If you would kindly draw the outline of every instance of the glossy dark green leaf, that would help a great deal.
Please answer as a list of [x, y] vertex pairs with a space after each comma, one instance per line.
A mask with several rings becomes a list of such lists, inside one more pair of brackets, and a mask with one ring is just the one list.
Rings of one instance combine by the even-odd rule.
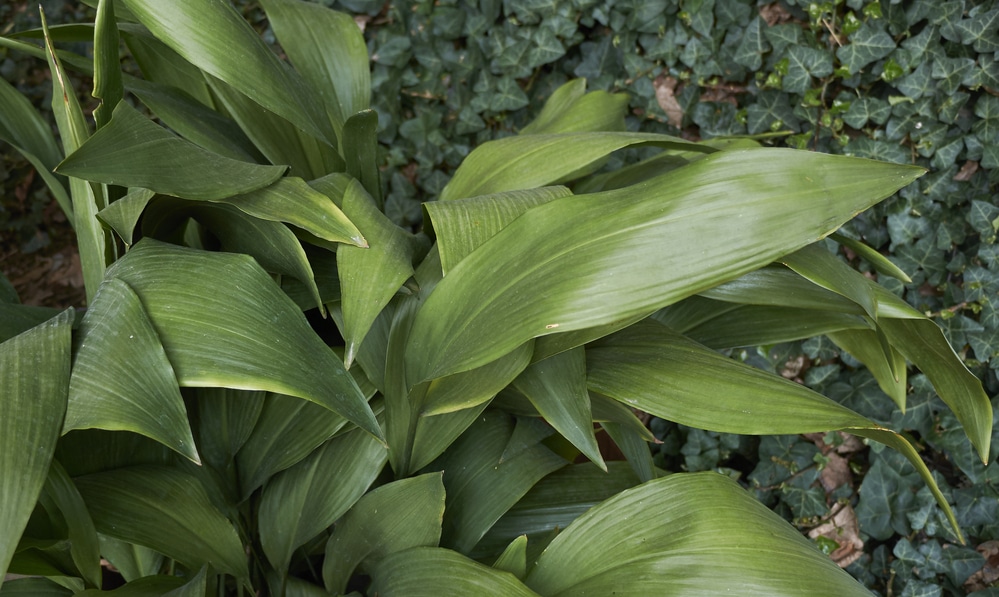
[[787, 342], [845, 330], [871, 330], [873, 325], [858, 315], [787, 307], [742, 305], [719, 316], [685, 331], [686, 335], [700, 343], [715, 349], [743, 347]]
[[194, 569], [208, 563], [218, 571], [241, 578], [249, 576], [244, 548], [231, 522], [215, 509], [201, 485], [195, 478], [169, 467], [143, 466], [118, 469], [76, 478], [75, 482], [86, 503], [99, 532], [127, 541], [150, 547]]
[[294, 551], [335, 522], [362, 496], [381, 471], [387, 460], [387, 447], [370, 435], [359, 429], [331, 439], [300, 462], [270, 479], [262, 493], [258, 513], [259, 535], [263, 551], [276, 570], [283, 573], [287, 570]]
[[379, 209], [385, 208], [382, 194], [378, 152], [379, 148], [377, 136], [378, 130], [378, 114], [369, 108], [351, 116], [344, 125], [342, 146], [347, 172], [361, 182], [367, 192], [371, 195]]
[[826, 250], [818, 245], [810, 245], [782, 257], [780, 261], [809, 281], [830, 291], [841, 295], [859, 305], [871, 319], [877, 320], [877, 301], [868, 279]]
[[864, 243], [836, 233], [829, 236], [831, 238], [842, 245], [847, 247], [869, 262], [878, 272], [895, 278], [907, 283], [911, 282], [909, 276], [883, 255]]
[[0, 344], [0, 385], [3, 389], [4, 400], [0, 400], [0, 519], [0, 573], [5, 574], [21, 536], [44, 485], [61, 427], [68, 393], [71, 356], [71, 328], [74, 312], [70, 309], [47, 321]]
[[886, 56], [894, 50], [896, 46], [894, 41], [877, 22], [868, 21], [863, 24], [850, 38], [848, 43], [838, 48], [836, 52], [837, 57], [849, 70], [851, 74], [857, 73], [869, 64]]
[[472, 408], [487, 402], [512, 381], [527, 367], [531, 359], [533, 343], [529, 342], [493, 362], [471, 370], [436, 379], [430, 383], [422, 403], [421, 417], [431, 417], [442, 414]]
[[266, 186], [276, 181], [286, 171], [284, 166], [260, 165], [231, 159], [199, 147], [174, 135], [151, 121], [123, 102], [115, 108], [111, 122], [92, 137], [69, 155], [58, 167], [59, 172], [68, 175], [121, 186], [146, 188], [160, 193], [192, 199], [219, 200]]
[[278, 394], [268, 394], [254, 428], [236, 457], [243, 498], [262, 485], [274, 474], [291, 466], [305, 458], [314, 450], [340, 430], [348, 422], [343, 417], [318, 405]]
[[175, 374], [159, 337], [135, 292], [123, 280], [111, 278], [101, 286], [80, 327], [80, 343], [75, 358], [63, 431], [92, 428], [139, 433], [160, 442], [195, 462], [200, 463]]
[[907, 386], [907, 375], [905, 359], [897, 349], [889, 347], [889, 356], [886, 356], [882, 341], [877, 332], [873, 330], [843, 330], [836, 332], [830, 332], [826, 334], [835, 344], [865, 364], [878, 381], [879, 386], [896, 404], [901, 409], [905, 411]]
[[301, 311], [250, 257], [243, 255], [212, 253], [183, 248], [143, 239], [109, 270], [109, 276], [119, 278], [129, 285], [140, 298], [182, 386], [217, 386], [278, 392], [312, 401], [343, 415], [377, 437], [381, 435], [378, 424], [358, 387], [339, 359], [312, 330]]
[[[126, 23], [119, 23], [120, 33], [128, 49], [142, 73], [144, 80], [184, 91], [199, 103], [208, 108], [214, 108], [215, 104], [208, 86], [204, 73], [150, 33], [148, 29], [140, 25], [130, 26]], [[134, 87], [135, 80], [129, 80], [128, 89], [134, 92], [141, 92], [145, 87], [141, 81]], [[119, 2], [116, 6], [116, 13], [120, 17], [122, 12], [127, 12], [125, 5]]]
[[200, 453], [204, 462], [223, 471], [232, 464], [236, 455], [247, 441], [255, 427], [264, 405], [266, 394], [262, 392], [252, 392], [222, 388], [198, 388], [196, 392], [197, 414], [197, 423], [195, 430]]
[[524, 582], [539, 594], [553, 596], [613, 593], [706, 596], [730, 592], [745, 595], [827, 596], [868, 595], [868, 591], [816, 549], [794, 529], [731, 480], [715, 473], [674, 474], [626, 491], [586, 512], [550, 543]]
[[102, 556], [117, 570], [127, 582], [158, 574], [161, 569], [166, 558], [160, 553], [148, 547], [127, 542], [98, 532], [99, 543]]
[[58, 461], [52, 460], [43, 491], [57, 508], [66, 528], [72, 560], [81, 575], [89, 585], [100, 588], [102, 582], [101, 559], [96, 529], [84, 502], [68, 474]]
[[488, 142], [481, 145], [467, 157], [440, 195], [440, 200], [459, 199], [500, 192], [527, 189], [555, 184], [579, 175], [581, 170], [596, 163], [614, 151], [635, 145], [707, 152], [714, 151], [710, 147], [663, 135], [622, 132], [584, 132], [576, 133], [521, 135]]
[[124, 93], [120, 56], [120, 41], [119, 32], [115, 21], [114, 2], [99, 2], [93, 35], [94, 49], [94, 82], [92, 96], [101, 103], [94, 111], [94, 116], [98, 130], [110, 121], [112, 110], [122, 100]]
[[473, 557], [486, 557], [498, 553], [518, 536], [527, 535], [530, 541], [534, 541], [554, 529], [563, 530], [589, 509], [623, 491], [639, 484], [638, 479], [628, 464], [618, 461], [607, 462], [607, 472], [603, 471], [591, 463], [573, 464], [552, 473], [541, 480], [499, 519], [487, 533], [476, 547]]
[[447, 493], [447, 504], [444, 517], [442, 543], [453, 547], [461, 553], [468, 553], [495, 522], [539, 480], [568, 463], [536, 440], [518, 450], [515, 454], [504, 456], [515, 429], [514, 419], [505, 414], [490, 410], [485, 412], [429, 469], [447, 471], [444, 482]]
[[326, 588], [333, 593], [343, 593], [354, 570], [361, 564], [367, 571], [373, 569], [381, 559], [393, 553], [417, 546], [435, 547], [439, 544], [445, 497], [441, 474], [431, 473], [412, 478], [399, 480], [379, 487], [360, 498], [338, 523], [326, 546], [322, 573]]
[[526, 576], [527, 570], [527, 553], [528, 537], [525, 535], [521, 535], [512, 541], [491, 566], [495, 569], [511, 573], [516, 577], [521, 580]]
[[645, 482], [657, 478], [660, 474], [655, 467], [649, 445], [649, 440], [640, 433], [629, 427], [615, 422], [608, 421], [600, 423], [600, 427], [611, 439], [625, 457], [628, 463], [641, 482]]
[[[754, 269], [826, 235], [852, 216], [920, 175], [919, 169], [812, 153], [770, 149], [719, 152], [654, 180], [617, 191], [563, 198], [529, 210], [459, 263], [436, 287], [416, 316], [406, 360], [415, 382], [469, 369], [494, 359], [532, 337], [599, 326], [649, 312]], [[675, 240], [667, 246], [660, 241], [664, 236]], [[725, 243], [704, 241], [724, 237]], [[754, 226], [740, 224], [752, 219]]]
[[343, 331], [346, 347], [345, 363], [349, 368], [361, 343], [379, 314], [401, 287], [414, 273], [412, 265], [412, 245], [406, 233], [387, 219], [377, 208], [372, 198], [358, 181], [351, 180], [343, 197], [342, 207], [344, 212], [359, 229], [367, 243], [367, 247], [342, 246], [337, 251], [337, 268], [341, 289], [341, 306], [344, 323]]
[[472, 425], [489, 405], [487, 401], [475, 406], [460, 410], [437, 415], [420, 417], [416, 423], [410, 466], [411, 470], [419, 470], [426, 466], [451, 446], [458, 437]]
[[265, 0], [262, 4], [279, 43], [304, 80], [318, 93], [338, 135], [349, 118], [369, 107], [371, 91], [370, 68], [367, 49], [361, 29], [350, 15], [332, 10], [320, 5], [296, 0]]
[[246, 95], [265, 108], [287, 119], [317, 138], [332, 138], [332, 129], [311, 97], [303, 81], [264, 44], [258, 35], [231, 5], [213, 4], [210, 10], [201, 0], [123, 0], [122, 4], [161, 41], [184, 58], [207, 73], [224, 81]]
[[601, 469], [606, 469], [593, 430], [593, 419], [586, 381], [586, 358], [582, 346], [531, 364], [513, 382], [514, 386], [530, 400], [547, 422]]

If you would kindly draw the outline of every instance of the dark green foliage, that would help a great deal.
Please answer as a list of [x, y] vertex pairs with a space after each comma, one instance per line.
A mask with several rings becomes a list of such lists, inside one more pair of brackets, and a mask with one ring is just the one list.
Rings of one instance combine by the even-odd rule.
[[[880, 282], [921, 311], [934, 314], [950, 340], [993, 395], [999, 390], [999, 282], [999, 206], [999, 3], [993, 0], [831, 1], [792, 0], [766, 5], [750, 0], [576, 0], [569, 2], [518, 0], [453, 0], [385, 3], [362, 0], [323, 0], [324, 5], [368, 15], [366, 35], [372, 58], [373, 107], [377, 110], [386, 212], [397, 223], [416, 226], [422, 218], [419, 202], [436, 197], [467, 152], [484, 141], [512, 134], [528, 123], [556, 86], [573, 77], [587, 77], [589, 87], [630, 93], [628, 128], [706, 138], [729, 135], [773, 135], [772, 144], [927, 166], [929, 175], [849, 224], [846, 231], [888, 254], [913, 280], [907, 284], [880, 275]], [[757, 442], [657, 421], [657, 464], [673, 470], [727, 469], [755, 488], [760, 499], [803, 526], [838, 499], [854, 504], [866, 540], [865, 553], [849, 570], [875, 590], [900, 595], [960, 595], [964, 581], [982, 565], [972, 548], [955, 545], [940, 511], [913, 470], [893, 450], [852, 452], [853, 482], [828, 492], [818, 482], [824, 457], [816, 443], [799, 437], [770, 437]], [[956, 421], [921, 376], [912, 376], [907, 412], [897, 412], [871, 375], [827, 340], [811, 340], [744, 355], [746, 362], [781, 372], [791, 356], [805, 354], [807, 366], [800, 379], [871, 419], [910, 431], [942, 474], [939, 479], [973, 545], [999, 537], [999, 472], [995, 447], [988, 467], [976, 459]], [[23, 84], [21, 63], [7, 58], [0, 67], [3, 77]], [[0, 211], [0, 224], [7, 227], [34, 225], [36, 214], [11, 223]], [[628, 149], [611, 160], [635, 160], [641, 151]], [[683, 119], [673, 120], [667, 110], [674, 97]], [[847, 254], [861, 269], [873, 272], [871, 264]], [[31, 202], [31, 213], [40, 212], [42, 196]]]

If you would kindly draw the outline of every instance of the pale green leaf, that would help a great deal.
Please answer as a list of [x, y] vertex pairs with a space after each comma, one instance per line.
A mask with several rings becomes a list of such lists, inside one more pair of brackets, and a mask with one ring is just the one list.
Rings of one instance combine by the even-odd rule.
[[231, 4], [218, 0], [121, 0], [122, 4], [157, 38], [192, 64], [232, 86], [265, 108], [285, 118], [317, 138], [332, 140], [333, 132], [317, 105], [311, 101], [308, 86], [272, 52]]
[[536, 118], [528, 125], [521, 130], [521, 134], [547, 134], [581, 132], [620, 131], [625, 130], [624, 119], [628, 106], [628, 94], [612, 94], [602, 90], [585, 93], [586, 79], [578, 78], [565, 83], [553, 92]]
[[386, 446], [369, 434], [358, 429], [331, 439], [300, 462], [270, 479], [263, 491], [258, 512], [259, 535], [263, 551], [276, 570], [283, 573], [287, 570], [294, 551], [335, 522], [362, 496], [381, 471], [387, 460]]
[[278, 180], [285, 171], [283, 166], [260, 165], [231, 159], [211, 152], [176, 136], [146, 118], [123, 101], [115, 108], [111, 122], [96, 133], [78, 149], [70, 154], [58, 167], [58, 171], [67, 175], [105, 183], [131, 187], [142, 187], [159, 193], [200, 200], [219, 200], [266, 186]]
[[123, 280], [111, 278], [100, 287], [92, 305], [85, 314], [79, 330], [80, 342], [74, 361], [63, 433], [76, 429], [97, 428], [116, 431], [131, 431], [155, 439], [196, 463], [200, 463], [175, 374], [157, 334], [135, 292]]
[[424, 206], [435, 228], [442, 267], [444, 274], [471, 252], [531, 208], [573, 194], [566, 187], [542, 187], [540, 188], [505, 192], [451, 201], [427, 202]]
[[573, 349], [531, 364], [514, 380], [513, 385], [529, 399], [548, 423], [600, 468], [606, 470], [593, 430], [593, 419], [586, 381], [586, 359], [584, 350], [580, 347]]
[[68, 392], [71, 356], [71, 328], [74, 312], [70, 309], [47, 321], [0, 344], [0, 383], [4, 398], [0, 402], [0, 579], [5, 574], [21, 536], [44, 485], [61, 427]]
[[615, 592], [634, 595], [709, 596], [730, 593], [745, 596], [867, 596], [870, 592], [832, 562], [796, 530], [728, 478], [715, 473], [674, 474], [623, 492], [586, 512], [550, 543], [526, 578], [526, 584], [539, 593], [551, 597], [582, 594], [609, 595]]
[[638, 316], [734, 278], [823, 237], [845, 221], [920, 175], [922, 169], [810, 152], [762, 148], [717, 153], [651, 181], [616, 191], [567, 197], [531, 209], [460, 262], [434, 289], [417, 315], [407, 351], [407, 365], [416, 382], [479, 366], [500, 356], [530, 338], [603, 325]]
[[372, 592], [382, 597], [435, 597], [464, 595], [482, 597], [540, 597], [525, 586], [513, 574], [488, 567], [451, 550], [432, 547], [416, 547], [389, 555], [380, 562], [373, 574]]
[[820, 246], [813, 244], [781, 257], [780, 261], [801, 276], [824, 289], [837, 293], [859, 305], [871, 319], [877, 320], [877, 301], [868, 279]]
[[879, 273], [893, 277], [907, 283], [912, 281], [910, 277], [896, 265], [879, 252], [864, 243], [850, 238], [838, 233], [833, 233], [830, 238], [851, 250], [855, 253], [869, 262]]
[[76, 477], [75, 482], [88, 507], [98, 531], [119, 539], [147, 546], [192, 568], [209, 564], [218, 571], [241, 578], [249, 577], [245, 552], [233, 524], [213, 507], [205, 491], [196, 479], [173, 468], [152, 466], [136, 466]]
[[587, 167], [591, 167], [613, 152], [631, 146], [655, 146], [665, 148], [709, 152], [716, 151], [711, 147], [664, 135], [626, 132], [584, 132], [580, 133], [537, 134], [508, 137], [484, 143], [478, 147], [464, 160], [452, 179], [441, 193], [440, 200], [461, 199], [480, 195], [552, 185], [581, 175]]
[[109, 276], [119, 278], [128, 284], [139, 297], [158, 334], [181, 386], [216, 386], [277, 392], [312, 401], [340, 414], [379, 438], [381, 431], [363, 395], [342, 363], [314, 332], [299, 309], [252, 258], [244, 255], [212, 253], [168, 245], [144, 238], [109, 270]]
[[97, 217], [111, 228], [120, 237], [128, 248], [134, 243], [135, 228], [146, 207], [156, 194], [148, 189], [137, 188], [132, 190], [97, 213]]
[[[95, 216], [98, 210], [107, 204], [101, 190], [83, 180], [70, 179], [70, 195], [72, 202], [73, 225], [76, 233], [87, 299], [91, 300], [103, 278], [106, 267], [105, 249], [108, 238]], [[52, 109], [62, 142], [64, 154], [68, 155], [77, 150], [91, 135], [77, 98], [75, 88], [68, 80], [47, 31], [47, 22], [42, 11], [42, 25], [46, 38], [46, 55], [53, 80]]]
[[842, 330], [837, 332], [827, 332], [827, 336], [839, 347], [867, 366], [877, 381], [880, 387], [895, 403], [901, 409], [905, 411], [907, 386], [907, 375], [905, 359], [897, 349], [889, 347], [891, 357], [886, 357], [879, 334], [873, 330]]
[[399, 480], [382, 486], [366, 494], [343, 516], [326, 545], [322, 575], [326, 588], [333, 593], [343, 593], [348, 581], [359, 564], [369, 571], [381, 560], [390, 554], [412, 547], [422, 546], [433, 547], [439, 544], [445, 497], [441, 474], [430, 473], [416, 477]]
[[369, 57], [361, 29], [351, 16], [317, 4], [293, 0], [265, 0], [262, 4], [279, 43], [304, 80], [316, 91], [332, 120], [333, 125], [338, 135], [350, 117], [369, 107], [371, 91]]

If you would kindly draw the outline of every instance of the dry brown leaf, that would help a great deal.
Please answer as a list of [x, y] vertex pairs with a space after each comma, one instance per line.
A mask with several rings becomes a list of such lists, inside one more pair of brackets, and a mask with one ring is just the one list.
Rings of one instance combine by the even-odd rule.
[[849, 504], [837, 504], [833, 509], [833, 515], [828, 521], [812, 529], [808, 534], [809, 538], [814, 539], [821, 536], [835, 541], [839, 546], [829, 557], [842, 568], [847, 567], [861, 557], [863, 553], [864, 542], [859, 537], [859, 526], [855, 512]]
[[682, 128], [684, 112], [675, 96], [678, 80], [671, 76], [658, 75], [653, 83], [657, 102], [666, 115], [669, 123], [676, 128]]
[[760, 7], [759, 12], [760, 16], [764, 19], [768, 26], [772, 26], [790, 21], [794, 18], [778, 1], [773, 3]]
[[979, 167], [979, 163], [968, 159], [960, 169], [957, 174], [954, 175], [953, 180], [958, 181], [968, 181], [977, 171]]
[[999, 541], [986, 541], [975, 548], [985, 558], [985, 562], [982, 568], [973, 574], [965, 581], [964, 586], [969, 593], [985, 589], [995, 585], [999, 580]]

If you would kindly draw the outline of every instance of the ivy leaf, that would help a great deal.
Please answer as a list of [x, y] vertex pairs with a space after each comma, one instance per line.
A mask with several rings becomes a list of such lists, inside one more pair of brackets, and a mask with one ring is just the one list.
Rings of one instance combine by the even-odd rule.
[[980, 12], [971, 18], [962, 20], [955, 27], [960, 34], [962, 45], [972, 45], [975, 51], [979, 53], [999, 52], [999, 8], [986, 12]]
[[891, 113], [891, 105], [886, 101], [875, 97], [865, 96], [851, 102], [850, 106], [847, 111], [843, 114], [843, 120], [849, 126], [856, 129], [861, 129], [869, 122], [879, 125], [883, 125], [887, 120]]
[[516, 110], [526, 106], [529, 102], [527, 96], [514, 79], [509, 77], [503, 77], [498, 80], [495, 92], [492, 98], [491, 105], [491, 109], [498, 112]]
[[897, 81], [897, 88], [908, 97], [914, 99], [918, 99], [925, 96], [930, 96], [934, 95], [936, 89], [936, 85], [931, 75], [932, 71], [929, 63], [923, 63], [911, 73]]
[[981, 120], [976, 123], [973, 127], [973, 131], [980, 141], [987, 144], [999, 141], [999, 98], [989, 95], [983, 95], [975, 104], [974, 112]]
[[970, 58], [950, 58], [943, 57], [933, 60], [931, 76], [936, 80], [937, 90], [947, 95], [954, 94], [966, 79], [973, 74], [972, 70], [975, 64], [974, 60]]
[[894, 534], [908, 535], [910, 531], [909, 521], [905, 514], [915, 502], [915, 488], [920, 486], [921, 482], [909, 463], [905, 462], [902, 456], [889, 451], [882, 451], [876, 458], [873, 465], [866, 474], [859, 490], [860, 497], [856, 511], [861, 526], [866, 533], [879, 540], [886, 540]]
[[756, 134], [771, 131], [776, 126], [783, 128], [789, 128], [795, 131], [799, 130], [799, 122], [789, 102], [788, 95], [774, 90], [765, 90], [760, 92], [756, 103], [751, 105], [747, 108], [747, 129], [750, 134]]
[[712, 36], [714, 25], [714, 12], [715, 0], [688, 0], [684, 4], [684, 8], [690, 17], [690, 27], [695, 31], [708, 38]]
[[880, 27], [871, 21], [866, 21], [850, 38], [850, 43], [839, 48], [836, 54], [841, 63], [847, 67], [851, 74], [856, 74], [864, 67], [890, 54], [896, 47], [892, 38]]
[[785, 91], [804, 94], [809, 88], [811, 84], [811, 77], [824, 77], [833, 73], [833, 63], [831, 54], [821, 50], [805, 46], [794, 46], [788, 49], [787, 57], [789, 61], [787, 73], [782, 80], [782, 87]]
[[759, 70], [762, 65], [762, 55], [771, 49], [765, 37], [766, 24], [762, 17], [758, 16], [751, 21], [744, 31], [743, 36], [735, 51], [733, 58], [736, 63], [754, 71]]

